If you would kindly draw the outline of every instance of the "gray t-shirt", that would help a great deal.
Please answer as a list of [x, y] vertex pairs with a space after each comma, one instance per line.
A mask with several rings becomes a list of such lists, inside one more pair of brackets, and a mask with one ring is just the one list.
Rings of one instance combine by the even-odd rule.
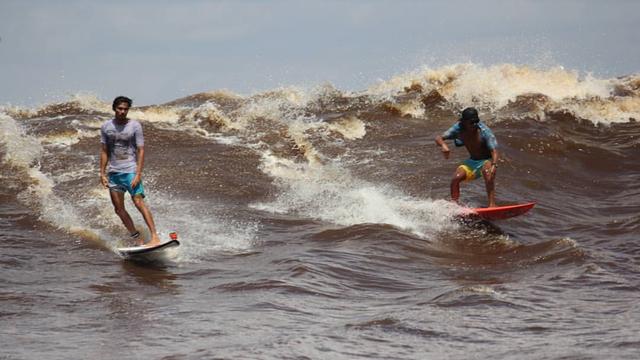
[[138, 121], [129, 119], [126, 124], [122, 125], [118, 124], [114, 118], [101, 125], [101, 143], [107, 145], [108, 151], [108, 172], [131, 173], [136, 173], [137, 163], [137, 147], [144, 147], [144, 140], [142, 128]]

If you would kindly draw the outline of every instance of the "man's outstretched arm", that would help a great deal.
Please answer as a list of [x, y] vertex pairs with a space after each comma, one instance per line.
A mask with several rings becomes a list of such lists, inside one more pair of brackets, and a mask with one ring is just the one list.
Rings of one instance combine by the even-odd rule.
[[435, 139], [436, 144], [441, 147], [441, 152], [442, 150], [443, 156], [447, 159], [448, 159], [450, 154], [450, 150], [446, 143], [441, 135], [437, 135]]

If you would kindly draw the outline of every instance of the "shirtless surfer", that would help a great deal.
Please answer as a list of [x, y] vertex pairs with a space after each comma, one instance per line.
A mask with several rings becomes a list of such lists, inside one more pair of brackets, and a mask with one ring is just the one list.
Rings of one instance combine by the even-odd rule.
[[477, 179], [482, 175], [484, 178], [488, 199], [488, 207], [495, 207], [495, 178], [497, 167], [498, 155], [496, 138], [490, 129], [485, 124], [480, 122], [476, 108], [469, 107], [464, 109], [457, 123], [452, 126], [444, 133], [435, 138], [436, 143], [440, 146], [445, 159], [449, 158], [450, 150], [444, 140], [453, 140], [456, 146], [465, 146], [471, 157], [464, 161], [456, 170], [450, 184], [451, 197], [453, 201], [458, 202], [460, 194], [460, 183], [464, 180], [469, 181]]
[[125, 209], [124, 198], [125, 192], [129, 192], [135, 205], [142, 215], [148, 227], [151, 234], [150, 246], [160, 244], [160, 242], [152, 215], [144, 201], [144, 191], [141, 178], [144, 164], [144, 141], [142, 127], [138, 121], [126, 118], [133, 101], [122, 95], [114, 99], [112, 107], [115, 113], [115, 117], [101, 125], [100, 175], [102, 185], [109, 189], [111, 200], [115, 210], [137, 245], [143, 245], [144, 241], [135, 227], [129, 214]]

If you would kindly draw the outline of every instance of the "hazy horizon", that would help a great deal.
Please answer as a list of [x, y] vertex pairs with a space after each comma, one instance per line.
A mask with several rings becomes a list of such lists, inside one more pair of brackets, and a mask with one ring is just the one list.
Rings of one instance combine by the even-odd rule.
[[8, 0], [0, 3], [0, 77], [4, 85], [0, 91], [0, 104], [31, 105], [61, 100], [78, 93], [91, 93], [106, 100], [122, 93], [133, 97], [138, 105], [164, 102], [199, 92], [224, 89], [243, 94], [284, 86], [311, 87], [328, 82], [341, 89], [362, 90], [378, 81], [426, 66], [435, 68], [449, 64], [470, 62], [487, 65], [508, 63], [550, 67], [557, 66], [601, 77], [614, 77], [637, 73], [640, 50], [637, 46], [640, 36], [634, 25], [640, 21], [640, 3], [629, 1], [606, 3], [595, 1], [427, 1], [186, 1], [181, 3], [166, 1], [109, 2], [61, 0], [57, 2]]

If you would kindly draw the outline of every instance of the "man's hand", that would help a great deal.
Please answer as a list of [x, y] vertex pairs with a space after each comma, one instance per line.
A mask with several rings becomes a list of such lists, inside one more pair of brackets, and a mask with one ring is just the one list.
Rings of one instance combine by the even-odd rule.
[[108, 188], [108, 179], [106, 175], [102, 174], [100, 177], [101, 181], [101, 184], [106, 188]]
[[136, 174], [136, 175], [132, 181], [131, 184], [131, 188], [133, 189], [139, 184], [141, 180], [141, 176], [140, 174]]
[[448, 159], [450, 155], [450, 150], [447, 145], [443, 143], [441, 147], [441, 150], [445, 159]]

